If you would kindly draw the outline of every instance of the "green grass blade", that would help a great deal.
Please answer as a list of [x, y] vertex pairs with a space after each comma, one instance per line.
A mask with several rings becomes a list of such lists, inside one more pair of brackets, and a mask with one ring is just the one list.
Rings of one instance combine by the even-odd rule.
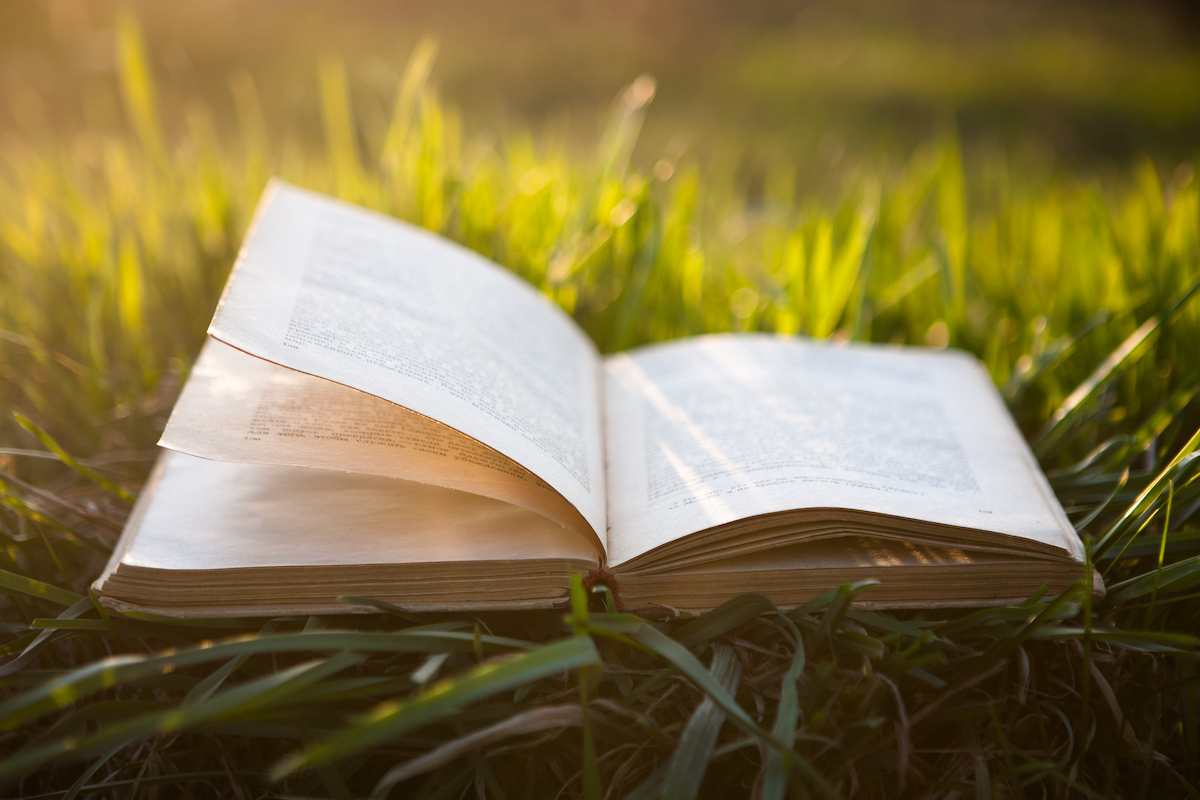
[[879, 584], [879, 582], [874, 580], [842, 585], [835, 592], [827, 610], [819, 624], [814, 637], [817, 652], [826, 646], [832, 647], [833, 634], [840, 627], [841, 623], [857, 596]]
[[669, 662], [712, 698], [717, 706], [746, 733], [770, 740], [770, 736], [760, 729], [734, 699], [684, 646], [649, 625], [644, 625], [631, 637]]
[[502, 721], [445, 742], [424, 755], [393, 767], [380, 778], [371, 794], [372, 798], [385, 797], [395, 785], [434, 770], [457, 759], [464, 757], [486, 746], [519, 736], [568, 727], [582, 726], [582, 711], [576, 703], [534, 709], [508, 718]]
[[1115, 604], [1123, 604], [1140, 597], [1153, 593], [1156, 589], [1160, 591], [1184, 591], [1200, 584], [1200, 555], [1112, 585], [1109, 589], [1109, 601]]
[[773, 611], [775, 607], [773, 603], [763, 596], [755, 594], [745, 594], [728, 601], [686, 623], [672, 634], [672, 638], [689, 648], [706, 643], [748, 621], [764, 613]]
[[71, 606], [88, 599], [69, 590], [58, 587], [21, 575], [0, 569], [0, 590], [19, 593], [25, 595], [49, 601], [64, 606]]
[[120, 83], [127, 113], [146, 153], [153, 160], [165, 165], [166, 159], [166, 147], [156, 107], [153, 79], [139, 23], [133, 14], [127, 12], [120, 16], [117, 32]]
[[98, 733], [77, 740], [63, 739], [19, 753], [0, 764], [0, 784], [16, 779], [66, 753], [82, 756], [110, 746], [123, 747], [135, 740], [155, 732], [169, 732], [182, 731], [201, 723], [226, 718], [232, 718], [268, 707], [290, 697], [323, 679], [362, 661], [364, 656], [352, 653], [341, 653], [331, 658], [309, 661], [226, 690], [201, 703], [164, 712], [136, 717], [126, 722], [114, 724]]
[[[775, 738], [790, 748], [794, 745], [799, 716], [799, 700], [797, 692], [797, 685], [805, 666], [805, 650], [803, 641], [794, 623], [781, 613], [778, 617], [787, 624], [796, 642], [794, 655], [780, 685], [780, 697], [776, 710], [776, 716], [772, 731]], [[786, 754], [778, 750], [768, 752], [763, 771], [762, 796], [765, 800], [783, 800], [787, 791], [792, 760], [804, 760], [790, 752]]]
[[125, 490], [102, 476], [69, 454], [47, 433], [35, 423], [19, 412], [14, 411], [13, 416], [22, 427], [39, 439], [46, 448], [53, 453], [65, 464], [93, 482], [124, 500], [131, 502], [135, 499]]
[[1172, 460], [1156, 475], [1154, 479], [1110, 526], [1093, 548], [1093, 560], [1101, 560], [1113, 544], [1125, 535], [1130, 523], [1136, 520], [1159, 500], [1174, 475], [1178, 466], [1193, 454], [1200, 445], [1200, 429], [1197, 429]]
[[392, 117], [381, 156], [381, 164], [387, 169], [395, 170], [399, 168], [414, 120], [419, 99], [430, 76], [439, 46], [436, 39], [427, 36], [420, 41], [410, 57], [397, 90]]
[[[689, 719], [669, 762], [667, 773], [661, 789], [662, 800], [691, 800], [697, 796], [725, 718], [724, 713], [707, 694]], [[714, 644], [710, 673], [713, 679], [732, 696], [736, 694], [741, 674], [741, 667], [732, 648]]]
[[118, 752], [126, 746], [128, 746], [123, 742], [111, 749], [93, 762], [80, 776], [70, 788], [63, 796], [63, 800], [73, 800], [83, 789], [91, 777]]
[[[18, 656], [0, 666], [0, 679], [17, 674], [37, 657], [39, 651], [47, 645], [55, 634], [55, 630], [47, 630], [43, 629], [26, 645]], [[59, 615], [58, 620], [71, 620], [81, 615], [91, 609], [92, 604], [89, 598], [84, 598], [75, 603]]]
[[636, 787], [625, 796], [623, 800], [657, 800], [661, 795], [662, 788], [666, 778], [669, 767], [669, 762], [658, 767]]
[[[377, 633], [340, 631], [324, 631], [314, 633], [280, 634], [261, 636], [250, 635], [175, 651], [168, 650], [156, 656], [127, 655], [110, 657], [89, 664], [35, 689], [9, 698], [0, 704], [0, 729], [9, 730], [23, 722], [77, 701], [98, 690], [179, 668], [247, 655], [341, 650], [368, 653], [411, 653], [452, 651], [468, 653], [474, 652], [474, 636], [441, 631]], [[483, 642], [491, 649], [510, 649], [511, 640], [483, 637]]]
[[430, 724], [458, 713], [469, 704], [565, 670], [601, 665], [599, 654], [589, 637], [574, 637], [563, 641], [501, 660], [486, 662], [470, 670], [463, 676], [440, 681], [406, 702], [396, 701], [382, 704], [364, 718], [347, 727], [331, 739], [311, 746], [279, 763], [271, 772], [277, 779], [301, 769], [317, 766], [382, 742], [423, 725]]
[[1110, 380], [1133, 361], [1140, 357], [1159, 334], [1161, 318], [1151, 317], [1129, 336], [1097, 366], [1088, 378], [1076, 387], [1052, 414], [1046, 425], [1034, 441], [1033, 449], [1039, 457], [1048, 453], [1057, 443], [1070, 424], [1082, 411], [1087, 401], [1093, 397], [1102, 385]]

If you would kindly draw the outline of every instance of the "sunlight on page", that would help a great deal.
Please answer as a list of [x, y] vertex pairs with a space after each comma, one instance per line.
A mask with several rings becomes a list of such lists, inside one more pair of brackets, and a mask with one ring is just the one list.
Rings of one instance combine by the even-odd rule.
[[156, 490], [159, 501], [147, 510], [136, 538], [120, 560], [130, 566], [175, 570], [210, 570], [276, 566], [429, 564], [450, 565], [456, 562], [565, 560], [587, 565], [598, 560], [593, 548], [562, 527], [527, 510], [477, 495], [395, 479], [300, 468], [222, 463], [171, 452]]
[[266, 195], [209, 331], [215, 338], [268, 361], [359, 389], [445, 423], [530, 469], [574, 505], [602, 539], [607, 526], [596, 348], [565, 313], [521, 279], [463, 247], [405, 223], [276, 182]]
[[[738, 467], [723, 456], [718, 446], [706, 436], [702, 428], [691, 421], [686, 411], [666, 396], [663, 392], [630, 357], [623, 353], [609, 358], [609, 373], [631, 391], [640, 392], [646, 402], [663, 417], [675, 425], [682, 433], [695, 441], [713, 460], [721, 465], [729, 475], [737, 475]], [[672, 451], [669, 445], [661, 441], [656, 443], [662, 454], [686, 486], [697, 489], [704, 485], [704, 479], [693, 470], [690, 465]], [[727, 519], [733, 511], [718, 497], [701, 494], [693, 495], [703, 511], [714, 520]]]
[[863, 567], [906, 567], [940, 565], [965, 565], [1003, 561], [1005, 557], [994, 554], [969, 552], [959, 548], [929, 546], [862, 536], [844, 536], [815, 542], [797, 544], [752, 554], [735, 557], [704, 566], [703, 570], [708, 573], [736, 569], [744, 572]]
[[526, 468], [448, 426], [377, 397], [256, 358], [211, 338], [204, 346], [164, 431], [161, 446], [217, 461], [317, 468], [398, 478], [480, 494], [538, 512], [576, 532], [601, 549], [588, 523], [565, 499]]
[[985, 373], [965, 354], [867, 346], [836, 347], [764, 335], [724, 335], [644, 348], [608, 359], [609, 555], [614, 566], [691, 533], [754, 516], [808, 508], [843, 508], [1012, 535], [1071, 550], [1074, 535], [1057, 505], [1046, 500], [1050, 492]]
[[[671, 466], [680, 477], [685, 485], [695, 490], [704, 487], [704, 479], [694, 472], [691, 467], [666, 446], [660, 444], [662, 455], [670, 462]], [[693, 491], [693, 497], [710, 520], [716, 521], [728, 519], [734, 512], [720, 497], [709, 494], [697, 494]]]

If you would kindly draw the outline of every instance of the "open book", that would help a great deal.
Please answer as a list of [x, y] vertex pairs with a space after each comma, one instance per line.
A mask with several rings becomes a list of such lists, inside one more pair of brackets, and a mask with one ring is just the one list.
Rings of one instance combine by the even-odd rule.
[[1046, 584], [1053, 593], [1083, 576], [1083, 547], [981, 364], [962, 352], [870, 345], [844, 345], [754, 334], [701, 336], [604, 357], [566, 314], [513, 274], [454, 243], [387, 217], [275, 182], [264, 195], [201, 352], [161, 440], [166, 448], [97, 587], [110, 606], [182, 616], [366, 610], [339, 597], [373, 597], [413, 610], [550, 608], [565, 604], [573, 572], [604, 580], [626, 609], [688, 614], [752, 591], [790, 607], [844, 582], [873, 578], [882, 583], [863, 596], [864, 604], [886, 607], [969, 606], [1022, 599]]

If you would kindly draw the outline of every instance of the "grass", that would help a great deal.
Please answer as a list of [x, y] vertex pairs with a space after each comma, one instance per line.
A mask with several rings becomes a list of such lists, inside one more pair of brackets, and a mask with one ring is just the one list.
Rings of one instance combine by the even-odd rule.
[[[13, 797], [583, 797], [587, 798], [782, 797], [1200, 797], [1200, 531], [1193, 517], [1200, 506], [1200, 198], [1189, 162], [1163, 177], [1149, 161], [1131, 167], [1118, 184], [1021, 168], [996, 151], [964, 156], [953, 132], [919, 150], [897, 174], [860, 173], [834, 202], [799, 195], [784, 164], [751, 194], [727, 171], [663, 160], [644, 170], [629, 158], [654, 87], [641, 79], [619, 96], [593, 159], [578, 160], [553, 138], [464, 141], [461, 119], [440, 101], [429, 80], [435, 48], [418, 47], [398, 88], [390, 129], [376, 142], [359, 130], [341, 64], [328, 61], [318, 75], [327, 151], [307, 150], [299, 138], [269, 139], [252, 80], [232, 81], [241, 134], [222, 138], [198, 100], [179, 138], [164, 136], [136, 22], [126, 17], [119, 32], [119, 75], [129, 134], [6, 142], [0, 184], [0, 586], [5, 638], [0, 674], [0, 785]], [[570, 614], [417, 615], [380, 603], [381, 615], [186, 621], [106, 614], [87, 590], [115, 541], [262, 187], [271, 174], [415, 221], [493, 257], [556, 299], [606, 351], [705, 331], [756, 330], [963, 347], [984, 359], [1110, 588], [1100, 604], [1081, 588], [978, 612], [865, 612], [852, 604], [872, 583], [838, 587], [798, 609], [782, 609], [749, 594], [694, 620], [662, 624], [615, 612], [576, 585]]]

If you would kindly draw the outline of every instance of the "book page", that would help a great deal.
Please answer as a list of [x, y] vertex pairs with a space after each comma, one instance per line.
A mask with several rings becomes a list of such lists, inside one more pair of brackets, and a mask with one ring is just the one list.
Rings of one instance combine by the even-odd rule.
[[568, 316], [528, 284], [480, 256], [434, 234], [366, 210], [276, 182], [267, 190], [209, 331], [213, 337], [257, 357], [366, 392], [446, 424], [529, 469], [572, 503], [603, 542], [606, 527], [603, 446], [600, 429], [600, 363], [594, 346]]
[[223, 462], [304, 467], [397, 478], [465, 491], [510, 503], [538, 513], [585, 537], [601, 552], [591, 527], [576, 509], [541, 479], [515, 462], [446, 425], [369, 394], [257, 358], [210, 338], [201, 351], [167, 425], [159, 445], [181, 452]]
[[982, 366], [966, 353], [867, 345], [836, 346], [766, 335], [722, 335], [645, 348], [608, 358], [609, 564], [615, 566], [689, 534], [753, 516], [810, 508], [844, 508], [1001, 533], [1049, 544], [1082, 559], [1081, 545]]
[[222, 463], [166, 452], [149, 500], [144, 504], [128, 543], [123, 541], [119, 561], [130, 566], [168, 570], [213, 570], [279, 566], [309, 566], [430, 564], [452, 569], [455, 563], [569, 561], [584, 567], [598, 562], [593, 548], [558, 525], [535, 514], [500, 501], [418, 483], [371, 476], [286, 467]]

